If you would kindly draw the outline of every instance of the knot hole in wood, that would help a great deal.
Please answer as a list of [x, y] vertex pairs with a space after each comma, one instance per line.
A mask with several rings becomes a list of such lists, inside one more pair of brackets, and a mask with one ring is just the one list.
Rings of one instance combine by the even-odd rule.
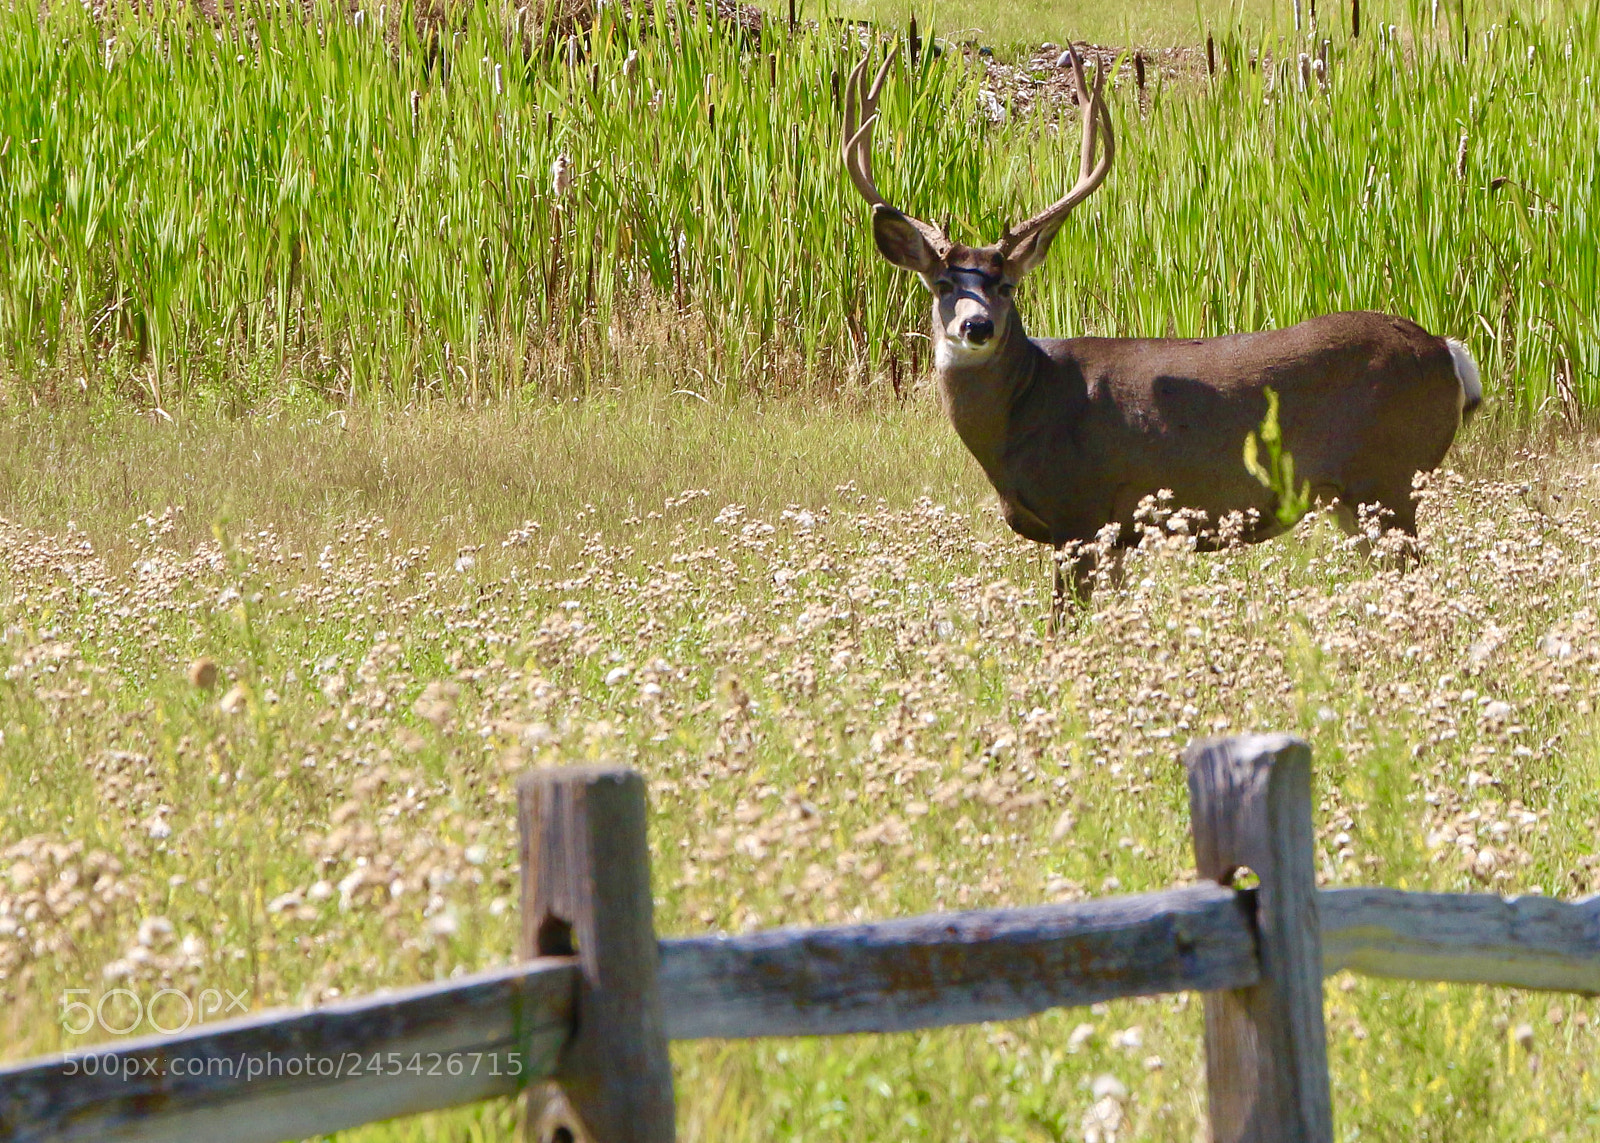
[[1223, 886], [1242, 891], [1259, 888], [1261, 883], [1259, 875], [1247, 865], [1240, 865], [1228, 869], [1217, 881]]
[[534, 1105], [532, 1129], [529, 1133], [529, 1143], [590, 1143], [590, 1137], [583, 1131], [577, 1116], [557, 1084], [548, 1084], [529, 1093]]
[[[573, 925], [567, 920], [551, 915], [542, 920], [537, 931], [534, 954], [541, 957], [565, 957], [577, 955], [577, 945]], [[552, 1143], [570, 1143], [570, 1141], [552, 1140]]]

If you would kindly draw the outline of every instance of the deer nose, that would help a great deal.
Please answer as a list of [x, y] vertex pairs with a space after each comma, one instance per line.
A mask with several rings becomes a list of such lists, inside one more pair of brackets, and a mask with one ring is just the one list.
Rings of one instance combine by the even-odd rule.
[[962, 322], [961, 331], [964, 338], [971, 344], [981, 346], [991, 339], [994, 333], [994, 324], [992, 320], [986, 317], [969, 317]]

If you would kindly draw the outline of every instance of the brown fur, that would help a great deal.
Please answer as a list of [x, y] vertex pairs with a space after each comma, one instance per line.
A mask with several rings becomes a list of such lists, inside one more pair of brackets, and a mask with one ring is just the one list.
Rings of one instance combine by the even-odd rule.
[[1123, 525], [1123, 539], [1131, 538], [1134, 512], [1143, 496], [1172, 489], [1175, 506], [1203, 511], [1213, 523], [1229, 512], [1255, 510], [1266, 522], [1246, 538], [1261, 539], [1276, 533], [1273, 495], [1243, 467], [1244, 439], [1266, 416], [1265, 387], [1278, 391], [1284, 445], [1294, 458], [1297, 480], [1309, 481], [1318, 496], [1354, 505], [1378, 503], [1391, 514], [1390, 524], [1414, 535], [1413, 475], [1439, 465], [1459, 427], [1461, 390], [1446, 343], [1406, 319], [1365, 312], [1329, 314], [1286, 329], [1205, 339], [1113, 339], [1029, 340], [1013, 310], [993, 354], [983, 363], [942, 368], [938, 383], [951, 420], [1001, 496], [1009, 525], [1027, 538], [1054, 545], [1092, 540], [1107, 523]]
[[[1482, 396], [1474, 376], [1470, 394], [1447, 341], [1402, 318], [1367, 312], [1327, 314], [1286, 329], [1202, 339], [1028, 339], [1011, 298], [1018, 282], [1042, 263], [1065, 217], [1105, 180], [1114, 152], [1111, 118], [1103, 102], [1103, 69], [1089, 93], [1080, 60], [1069, 48], [1083, 129], [1079, 181], [1045, 211], [1007, 229], [996, 245], [974, 248], [951, 242], [941, 230], [893, 208], [877, 190], [870, 163], [877, 103], [894, 51], [865, 88], [865, 56], [849, 76], [841, 154], [847, 173], [871, 208], [875, 244], [886, 261], [917, 274], [933, 295], [933, 339], [941, 397], [954, 426], [997, 489], [1008, 525], [1026, 538], [1059, 547], [1096, 541], [1111, 524], [1118, 547], [1136, 540], [1136, 513], [1143, 498], [1170, 489], [1175, 507], [1204, 513], [1203, 531], [1238, 512], [1247, 518], [1241, 538], [1258, 541], [1281, 531], [1275, 495], [1244, 466], [1245, 439], [1266, 418], [1268, 387], [1278, 393], [1283, 446], [1295, 461], [1296, 490], [1309, 483], [1314, 498], [1341, 502], [1340, 523], [1354, 531], [1358, 506], [1378, 505], [1392, 526], [1415, 536], [1414, 476], [1441, 463], [1463, 418]], [[1092, 556], [1080, 551], [1072, 567], [1080, 595], [1087, 590]], [[1066, 585], [1058, 563], [1053, 618], [1060, 616]]]

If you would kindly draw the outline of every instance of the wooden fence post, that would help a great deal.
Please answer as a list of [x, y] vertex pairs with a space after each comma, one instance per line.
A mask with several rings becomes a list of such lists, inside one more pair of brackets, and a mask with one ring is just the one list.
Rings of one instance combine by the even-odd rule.
[[1262, 978], [1253, 987], [1205, 994], [1205, 1029], [1211, 1138], [1217, 1143], [1331, 1143], [1333, 1137], [1323, 1009], [1321, 940], [1315, 882], [1309, 747], [1286, 734], [1208, 740], [1195, 743], [1185, 752], [1198, 875], [1226, 885], [1246, 866], [1261, 880], [1253, 894]]
[[636, 773], [619, 767], [532, 771], [518, 781], [522, 876], [521, 952], [525, 957], [577, 955], [581, 972], [576, 1003], [576, 1033], [564, 1052], [552, 1087], [529, 1095], [528, 1134], [539, 1143], [673, 1143], [675, 1129], [672, 1078], [657, 978], [658, 947], [654, 931], [644, 783]]

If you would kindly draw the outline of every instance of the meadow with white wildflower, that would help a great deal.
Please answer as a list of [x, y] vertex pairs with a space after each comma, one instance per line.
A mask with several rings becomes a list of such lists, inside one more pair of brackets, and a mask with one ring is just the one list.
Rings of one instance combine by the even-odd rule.
[[[837, 86], [863, 49], [863, 33], [682, 4], [596, 4], [586, 42], [499, 5], [306, 7], [66, 5], [0, 11], [0, 1045], [7, 1061], [153, 1027], [130, 1001], [223, 996], [254, 1009], [319, 1002], [506, 963], [516, 937], [515, 775], [531, 767], [624, 762], [646, 778], [660, 932], [725, 932], [1161, 889], [1194, 877], [1180, 751], [1194, 736], [1292, 730], [1313, 745], [1320, 882], [1578, 896], [1600, 891], [1600, 323], [1600, 177], [1592, 89], [1600, 32], [1592, 5], [1368, 3], [1361, 38], [1324, 10], [1323, 44], [1295, 41], [1250, 0], [1221, 12], [1209, 67], [1197, 46], [1130, 60], [1102, 44], [1085, 50], [1111, 78], [1119, 166], [1021, 302], [1041, 333], [1195, 336], [1282, 325], [1331, 309], [1383, 308], [1473, 343], [1489, 400], [1422, 498], [1420, 563], [1375, 559], [1315, 517], [1278, 542], [1199, 556], [1183, 520], [1152, 502], [1143, 546], [1062, 633], [1048, 634], [1048, 559], [1001, 523], [989, 488], [924, 388], [926, 297], [875, 257], [862, 206], [838, 167]], [[675, 1046], [680, 1138], [693, 1143], [854, 1139], [1114, 1143], [1203, 1137], [1200, 1003], [1181, 994], [924, 1035]], [[1333, 1097], [1340, 1140], [1565, 1141], [1600, 1139], [1593, 999], [1340, 977], [1327, 990]], [[1078, 153], [1056, 143], [1065, 91], [1056, 27], [1029, 0], [1024, 51], [926, 42], [884, 92], [881, 173], [888, 197], [990, 235], [1071, 185]], [[347, 1132], [367, 1143], [511, 1138], [520, 1109], [504, 1101]], [[1177, 27], [1169, 4], [1097, 14], [1099, 30]]]
[[[0, 509], [0, 773], [6, 805], [0, 897], [0, 977], [7, 1048], [15, 1057], [59, 1047], [62, 990], [230, 988], [259, 1006], [307, 1003], [504, 962], [513, 954], [517, 884], [513, 778], [525, 768], [610, 759], [648, 779], [660, 932], [732, 931], [1165, 888], [1193, 877], [1180, 749], [1193, 735], [1289, 729], [1313, 744], [1321, 882], [1576, 896], [1600, 890], [1600, 449], [1568, 440], [1474, 438], [1422, 491], [1423, 562], [1402, 572], [1353, 549], [1329, 522], [1308, 519], [1291, 538], [1213, 555], [1195, 554], [1154, 505], [1146, 544], [1070, 629], [1047, 636], [1049, 572], [1038, 551], [1007, 532], [979, 475], [932, 408], [708, 407], [664, 399], [548, 413], [356, 414], [334, 423], [192, 427], [27, 420], [4, 431]], [[675, 1048], [682, 1134], [685, 1139], [1189, 1139], [1204, 1114], [1199, 1004], [1179, 995], [1050, 1015], [1015, 1024], [912, 1035]], [[1593, 1000], [1341, 977], [1330, 982], [1328, 1012], [1335, 1106], [1343, 1139], [1586, 1139], [1600, 1127]], [[372, 1140], [504, 1138], [517, 1114], [507, 1103], [354, 1131]], [[675, 447], [631, 449], [641, 423]], [[559, 461], [580, 451], [605, 460], [599, 472]], [[383, 472], [432, 474], [399, 486]]]

